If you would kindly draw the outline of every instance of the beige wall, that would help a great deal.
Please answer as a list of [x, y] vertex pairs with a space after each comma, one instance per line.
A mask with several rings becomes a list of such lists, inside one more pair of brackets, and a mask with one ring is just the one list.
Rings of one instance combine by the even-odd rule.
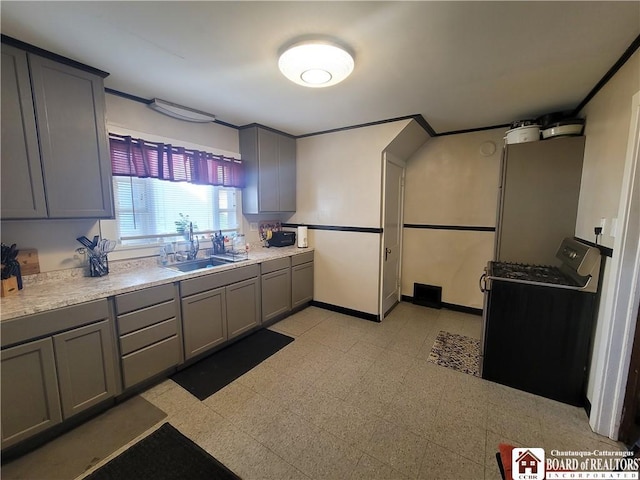
[[313, 224], [366, 227], [380, 227], [382, 153], [385, 148], [410, 121], [406, 120], [297, 139], [297, 213], [291, 217], [291, 222]]
[[375, 315], [378, 313], [378, 290], [380, 235], [367, 233], [315, 230], [309, 230], [308, 239], [311, 246], [315, 247], [314, 260], [314, 300]]
[[92, 220], [21, 220], [17, 221], [1, 221], [1, 232], [2, 242], [8, 244], [16, 243], [19, 249], [34, 248], [38, 250], [38, 257], [41, 272], [46, 272], [83, 266], [84, 258], [76, 254], [75, 250], [81, 246], [75, 239], [83, 235], [89, 238], [99, 234], [99, 222]]
[[[632, 98], [640, 89], [640, 51], [637, 51], [623, 67], [587, 105], [581, 113], [586, 117], [585, 135], [586, 139], [582, 181], [576, 230], [576, 236], [593, 241], [595, 237], [592, 229], [600, 224], [600, 218], [606, 218], [608, 224], [618, 213], [627, 148], [630, 123]], [[604, 316], [602, 306], [607, 304], [611, 279], [610, 259], [606, 258], [606, 266], [601, 285], [600, 311], [598, 315], [593, 349], [595, 353], [601, 350], [601, 343], [607, 340], [602, 337], [603, 328], [611, 319]], [[596, 359], [592, 359], [586, 398], [592, 399], [594, 390], [593, 379]], [[614, 239], [610, 234], [610, 228], [606, 226], [601, 244], [613, 247]]]
[[[235, 129], [211, 123], [207, 124], [197, 124], [176, 120], [153, 111], [143, 104], [112, 95], [106, 95], [106, 106], [108, 127], [114, 130], [119, 127], [147, 134], [182, 140], [186, 143], [210, 147], [212, 152], [239, 155], [239, 144], [238, 133]], [[82, 266], [82, 259], [74, 251], [81, 246], [75, 239], [80, 236], [85, 235], [90, 238], [94, 235], [101, 233], [99, 222], [92, 220], [48, 220], [22, 221], [3, 221], [1, 225], [2, 233], [2, 242], [10, 244], [16, 242], [19, 248], [38, 248], [40, 267], [42, 272], [51, 271]], [[118, 255], [115, 251], [109, 258], [117, 259]]]
[[135, 130], [139, 132], [182, 141], [185, 147], [189, 143], [202, 146], [209, 147], [211, 152], [229, 155], [239, 155], [239, 137], [236, 129], [213, 123], [195, 123], [178, 120], [159, 113], [140, 103], [114, 95], [106, 94], [107, 111], [106, 115], [108, 128], [115, 131], [119, 127]]
[[[382, 151], [410, 122], [405, 120], [297, 139], [297, 212], [288, 220], [293, 223], [380, 228], [381, 222]], [[315, 280], [315, 300], [371, 314], [378, 314], [379, 268], [380, 234], [314, 230], [309, 230], [309, 243], [316, 249]]]
[[480, 309], [483, 305], [483, 298], [478, 286], [478, 282], [484, 268], [493, 255], [493, 244], [494, 236], [492, 232], [476, 232], [437, 230], [405, 229], [403, 243], [402, 295], [413, 296], [414, 282], [429, 285], [442, 286], [442, 302]]
[[585, 133], [586, 139], [581, 190], [578, 209], [576, 236], [592, 241], [594, 240], [594, 227], [599, 226], [601, 217], [608, 221], [603, 232], [602, 244], [611, 247], [614, 245], [610, 227], [612, 218], [617, 217], [627, 145], [627, 140], [631, 117], [631, 100], [634, 94], [640, 90], [640, 49], [631, 58], [621, 69], [587, 105], [581, 113], [586, 119]]
[[[416, 224], [495, 227], [500, 162], [505, 128], [432, 138], [409, 159], [406, 172], [404, 224]], [[478, 280], [486, 264], [493, 256], [494, 232], [486, 232], [405, 228], [403, 245], [402, 294], [412, 296], [414, 282], [443, 287], [443, 302], [482, 309], [482, 295], [478, 288]], [[495, 152], [487, 155], [491, 142], [495, 147]]]

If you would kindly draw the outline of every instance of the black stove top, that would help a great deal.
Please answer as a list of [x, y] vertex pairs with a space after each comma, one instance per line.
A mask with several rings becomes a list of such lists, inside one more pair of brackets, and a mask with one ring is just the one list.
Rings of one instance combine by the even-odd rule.
[[547, 265], [534, 265], [504, 262], [491, 262], [491, 267], [490, 276], [495, 279], [507, 279], [550, 284], [559, 285], [578, 286], [575, 280], [561, 271], [558, 267]]

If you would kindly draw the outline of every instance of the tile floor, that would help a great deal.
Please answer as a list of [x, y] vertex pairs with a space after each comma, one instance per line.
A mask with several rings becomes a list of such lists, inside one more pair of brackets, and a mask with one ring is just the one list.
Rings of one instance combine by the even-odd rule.
[[565, 450], [613, 450], [623, 446], [590, 431], [585, 411], [432, 364], [426, 360], [439, 330], [480, 338], [481, 317], [402, 303], [380, 324], [310, 307], [270, 327], [297, 340], [202, 403], [169, 379], [141, 395], [169, 415], [166, 420], [246, 480], [325, 479], [457, 479], [500, 479], [495, 457], [498, 443], [506, 442], [519, 446], [553, 448]]

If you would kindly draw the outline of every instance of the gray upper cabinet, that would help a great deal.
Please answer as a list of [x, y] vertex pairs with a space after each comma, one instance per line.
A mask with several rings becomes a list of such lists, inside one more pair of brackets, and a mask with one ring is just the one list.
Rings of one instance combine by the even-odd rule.
[[26, 52], [7, 45], [2, 45], [1, 106], [1, 157], [2, 161], [1, 190], [1, 218], [47, 218], [47, 213], [43, 180], [39, 152], [34, 110]]
[[106, 134], [104, 87], [102, 77], [34, 55], [29, 55], [32, 84], [49, 216], [53, 218], [105, 218], [113, 216], [110, 158]]
[[105, 103], [103, 79], [97, 74], [67, 65], [2, 44], [2, 219], [38, 218], [112, 218], [114, 213], [111, 180], [111, 170], [105, 120]]
[[243, 191], [243, 213], [248, 214], [257, 214], [265, 212], [296, 212], [296, 142], [295, 138], [281, 134], [256, 126], [240, 129], [240, 148], [245, 169], [245, 187]]

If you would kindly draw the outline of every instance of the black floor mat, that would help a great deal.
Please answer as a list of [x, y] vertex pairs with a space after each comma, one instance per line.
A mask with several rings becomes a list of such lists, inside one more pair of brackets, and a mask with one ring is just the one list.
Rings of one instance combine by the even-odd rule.
[[217, 352], [172, 376], [173, 380], [202, 401], [224, 387], [275, 353], [294, 340], [290, 337], [267, 329], [262, 329]]
[[185, 480], [241, 480], [238, 476], [196, 444], [183, 435], [168, 423], [164, 423], [161, 427], [85, 478], [85, 480]]

